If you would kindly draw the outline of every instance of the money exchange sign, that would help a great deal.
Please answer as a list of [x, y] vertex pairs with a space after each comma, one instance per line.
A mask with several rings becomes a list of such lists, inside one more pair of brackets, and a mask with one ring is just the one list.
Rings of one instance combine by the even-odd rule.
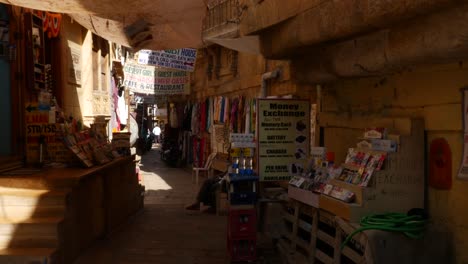
[[310, 145], [310, 102], [305, 100], [269, 99], [259, 99], [257, 103], [258, 107], [258, 142], [259, 146], [258, 153], [259, 156], [258, 169], [260, 177], [260, 181], [289, 181], [292, 176], [299, 175], [303, 173], [306, 167]]

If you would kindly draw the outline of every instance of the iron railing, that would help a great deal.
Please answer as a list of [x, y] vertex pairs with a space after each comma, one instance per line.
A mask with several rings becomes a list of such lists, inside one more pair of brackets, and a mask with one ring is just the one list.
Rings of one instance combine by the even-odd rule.
[[206, 32], [211, 31], [228, 24], [238, 24], [240, 16], [239, 0], [222, 0], [210, 7], [209, 7], [205, 18], [203, 22], [203, 31]]

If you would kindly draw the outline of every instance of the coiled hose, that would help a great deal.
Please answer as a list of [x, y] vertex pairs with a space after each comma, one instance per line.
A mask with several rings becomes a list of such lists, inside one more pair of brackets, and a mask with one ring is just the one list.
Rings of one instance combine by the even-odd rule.
[[354, 235], [365, 230], [380, 230], [394, 232], [400, 232], [404, 234], [408, 237], [415, 239], [420, 239], [424, 234], [425, 229], [427, 224], [427, 218], [422, 214], [412, 214], [410, 210], [410, 214], [397, 213], [375, 214], [363, 217], [360, 222], [361, 227], [355, 230], [355, 231], [348, 235], [341, 245], [341, 250], [345, 247], [347, 243], [351, 240]]

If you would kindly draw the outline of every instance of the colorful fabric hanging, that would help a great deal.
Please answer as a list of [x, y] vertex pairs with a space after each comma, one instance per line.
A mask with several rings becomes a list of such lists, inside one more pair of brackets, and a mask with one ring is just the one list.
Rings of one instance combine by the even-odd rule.
[[244, 130], [246, 134], [250, 133], [251, 132], [250, 128], [251, 122], [251, 99], [247, 99], [245, 105], [245, 122]]
[[173, 106], [172, 108], [171, 106], [170, 115], [170, 124], [171, 128], [178, 128], [179, 122], [178, 124], [177, 110], [175, 106]]
[[236, 133], [239, 131], [237, 130], [238, 124], [237, 126], [238, 110], [239, 100], [238, 98], [234, 98], [232, 102], [230, 114], [230, 131], [234, 133]]
[[220, 123], [224, 123], [224, 115], [226, 103], [226, 101], [224, 97], [222, 97], [221, 100], [221, 107], [219, 115], [220, 113], [220, 120], [219, 118]]
[[211, 97], [209, 99], [208, 117], [207, 127], [207, 131], [210, 133], [212, 133], [212, 126], [214, 122], [214, 99], [215, 98]]
[[221, 107], [221, 104], [220, 97], [218, 96], [214, 98], [215, 102], [214, 101], [215, 106], [214, 104], [213, 118], [214, 122], [218, 123], [220, 120], [219, 115]]
[[199, 113], [200, 109], [200, 105], [197, 103], [196, 102], [193, 106], [192, 113], [192, 132], [194, 135], [198, 135], [199, 133], [199, 117], [200, 117]]
[[237, 108], [238, 109], [237, 116], [237, 133], [243, 133], [244, 131], [244, 118], [245, 120], [244, 111], [244, 97], [242, 96], [239, 97], [239, 102]]
[[207, 101], [202, 101], [200, 105], [200, 133], [204, 132], [206, 128], [207, 117], [206, 102]]
[[256, 105], [256, 100], [254, 97], [252, 100], [251, 118], [251, 133], [254, 133], [255, 135], [257, 122], [256, 117], [257, 110]]
[[228, 98], [227, 97], [225, 101], [224, 118], [224, 123], [228, 123], [229, 122], [230, 114], [230, 99]]
[[205, 100], [206, 104], [206, 123], [205, 130], [208, 132], [210, 132], [211, 118], [212, 117], [211, 110], [211, 100], [212, 99], [208, 98]]
[[47, 27], [48, 37], [50, 38], [54, 37], [58, 37], [60, 29], [62, 16], [61, 14], [57, 14], [47, 13], [48, 19], [48, 29]]

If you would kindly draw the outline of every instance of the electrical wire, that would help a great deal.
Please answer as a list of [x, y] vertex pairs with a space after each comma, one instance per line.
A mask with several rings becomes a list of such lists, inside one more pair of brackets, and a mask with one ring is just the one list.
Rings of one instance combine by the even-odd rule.
[[427, 218], [420, 214], [413, 214], [413, 215], [398, 213], [388, 213], [384, 214], [375, 214], [363, 217], [360, 222], [361, 227], [355, 230], [355, 231], [348, 235], [341, 245], [341, 251], [355, 234], [359, 233], [366, 230], [380, 230], [394, 232], [400, 232], [404, 234], [408, 237], [414, 239], [420, 239], [424, 234], [426, 228], [427, 222]]

